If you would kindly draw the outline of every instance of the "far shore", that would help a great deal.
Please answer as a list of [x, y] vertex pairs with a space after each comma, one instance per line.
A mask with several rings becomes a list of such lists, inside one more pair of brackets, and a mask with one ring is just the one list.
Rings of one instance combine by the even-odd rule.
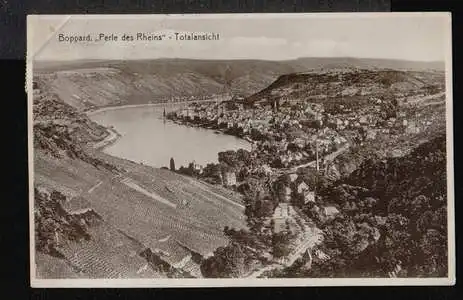
[[143, 107], [158, 106], [167, 105], [164, 103], [148, 103], [144, 104], [139, 104], [123, 105], [119, 105], [102, 107], [92, 110], [88, 110], [83, 112], [88, 116], [94, 115], [100, 113], [107, 111], [124, 109], [131, 108]]
[[191, 103], [198, 102], [214, 102], [217, 100], [199, 100], [195, 101], [186, 101], [178, 102], [156, 103], [134, 104], [115, 105], [100, 107], [95, 109], [85, 110], [84, 113], [88, 116], [89, 116], [107, 111], [131, 108], [143, 107], [147, 107], [156, 106], [154, 107], [163, 106], [173, 106]]

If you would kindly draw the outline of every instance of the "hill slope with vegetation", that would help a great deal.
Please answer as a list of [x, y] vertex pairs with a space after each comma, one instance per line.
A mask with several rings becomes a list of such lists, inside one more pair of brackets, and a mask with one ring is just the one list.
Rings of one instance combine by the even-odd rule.
[[[433, 277], [447, 277], [447, 205], [446, 138], [442, 135], [421, 145], [404, 157], [381, 160], [369, 160], [365, 162], [347, 178], [334, 183], [321, 191], [321, 199], [319, 203], [304, 208], [309, 217], [313, 219], [324, 232], [325, 241], [318, 249], [322, 251], [330, 258], [324, 261], [315, 258], [311, 269], [307, 270], [295, 264], [292, 268], [266, 275], [274, 277]], [[334, 219], [327, 221], [319, 218], [315, 206], [329, 204], [339, 208], [340, 213]]]
[[39, 61], [34, 63], [34, 74], [36, 79], [46, 82], [52, 93], [56, 94], [67, 103], [80, 109], [112, 105], [150, 103], [173, 97], [207, 97], [217, 94], [222, 94], [226, 92], [226, 86], [230, 87], [234, 94], [242, 96], [249, 96], [265, 88], [281, 75], [297, 72], [302, 72], [316, 68], [357, 67], [372, 68], [397, 66], [415, 70], [442, 69], [442, 64], [438, 63], [406, 62], [402, 61], [346, 58], [303, 58], [295, 60], [279, 61], [247, 60], [213, 60], [167, 59], [123, 61], [104, 61], [44, 62]]
[[[200, 276], [199, 261], [217, 248], [228, 244], [228, 239], [222, 231], [223, 227], [245, 228], [241, 197], [236, 193], [206, 184], [164, 169], [157, 169], [107, 155], [93, 147], [104, 141], [108, 135], [105, 128], [91, 121], [88, 117], [54, 95], [46, 92], [46, 87], [39, 85], [34, 95], [33, 111], [34, 117], [34, 211], [37, 275], [41, 278], [69, 278], [70, 273], [79, 278], [128, 278], [185, 277]], [[179, 262], [187, 262], [186, 268], [179, 266]], [[192, 202], [184, 204], [185, 198]], [[224, 202], [225, 197], [230, 201]]]
[[373, 70], [348, 67], [346, 68], [340, 68], [320, 70], [301, 73], [294, 73], [281, 75], [267, 87], [257, 93], [247, 97], [246, 102], [250, 103], [261, 102], [266, 102], [278, 99], [282, 100], [286, 99], [291, 100], [308, 99], [312, 102], [322, 102], [326, 105], [332, 102], [334, 105], [342, 104], [354, 106], [364, 104], [372, 96], [376, 97], [387, 94], [400, 95], [401, 97], [414, 95], [409, 92], [421, 90], [426, 90], [431, 94], [436, 90], [442, 90], [445, 81], [444, 72], [421, 72], [386, 69]]

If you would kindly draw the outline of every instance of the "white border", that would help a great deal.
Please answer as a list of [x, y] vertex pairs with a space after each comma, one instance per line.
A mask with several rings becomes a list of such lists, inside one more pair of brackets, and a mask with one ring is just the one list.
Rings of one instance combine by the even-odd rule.
[[[28, 163], [29, 185], [29, 220], [30, 262], [30, 273], [31, 287], [35, 287], [37, 281], [36, 276], [35, 249], [35, 233], [34, 202], [34, 161], [33, 132], [33, 65], [32, 63], [33, 53], [30, 53], [32, 46], [32, 33], [30, 27], [27, 25], [26, 32], [27, 41], [26, 42], [27, 47], [26, 52], [26, 90], [28, 102], [27, 104], [28, 124]], [[28, 15], [27, 20], [27, 24], [30, 24], [30, 19]]]
[[32, 46], [32, 33], [29, 25], [27, 29], [27, 55], [26, 78], [26, 90], [28, 94], [28, 125], [29, 195], [30, 239], [30, 271], [31, 287], [36, 288], [118, 288], [150, 288], [203, 287], [224, 287], [313, 286], [446, 286], [456, 284], [455, 263], [454, 186], [453, 143], [453, 108], [452, 73], [452, 42], [451, 13], [443, 12], [415, 12], [392, 13], [302, 13], [230, 14], [201, 14], [171, 15], [167, 14], [145, 15], [33, 15], [27, 15], [28, 24], [35, 18], [43, 16], [59, 19], [109, 19], [114, 18], [122, 20], [135, 19], [189, 19], [219, 19], [230, 18], [234, 19], [249, 18], [257, 19], [264, 18], [276, 18], [280, 19], [291, 18], [386, 18], [399, 15], [406, 17], [438, 16], [445, 18], [448, 26], [446, 32], [446, 108], [447, 167], [448, 227], [448, 278], [322, 278], [268, 279], [249, 279], [245, 278], [233, 279], [85, 279], [37, 279], [35, 269], [35, 254], [34, 215], [33, 211], [34, 203], [34, 180], [33, 119], [32, 105], [33, 101], [32, 84], [32, 62], [34, 53], [30, 53]]
[[452, 56], [452, 26], [451, 13], [447, 13], [447, 27], [445, 40], [446, 42], [445, 71], [446, 83], [446, 136], [447, 172], [447, 196], [448, 200], [447, 207], [447, 211], [448, 249], [448, 271], [449, 285], [455, 285], [456, 281], [456, 268], [455, 264], [456, 260], [455, 243], [455, 198], [454, 194], [455, 190], [454, 185], [454, 146], [453, 123], [453, 76], [452, 65], [453, 61]]

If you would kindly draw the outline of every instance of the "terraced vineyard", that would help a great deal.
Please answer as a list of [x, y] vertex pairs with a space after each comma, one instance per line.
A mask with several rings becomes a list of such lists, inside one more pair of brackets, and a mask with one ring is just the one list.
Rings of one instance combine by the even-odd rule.
[[72, 265], [66, 260], [41, 253], [36, 253], [35, 256], [36, 274], [37, 278], [47, 278], [52, 279], [67, 278], [74, 279], [85, 278], [85, 274], [77, 272], [79, 270], [74, 269]]
[[[47, 84], [47, 80], [38, 80], [34, 92], [38, 96], [34, 98], [34, 186], [41, 190], [59, 195], [64, 209], [50, 211], [40, 206], [42, 210], [47, 213], [46, 218], [41, 218], [40, 248], [41, 254], [39, 262], [44, 263], [37, 269], [42, 277], [71, 278], [70, 273], [78, 277], [90, 278], [189, 277], [201, 277], [199, 263], [202, 256], [208, 256], [217, 248], [228, 244], [228, 239], [222, 231], [225, 226], [238, 229], [246, 227], [244, 207], [238, 194], [219, 187], [215, 187], [175, 173], [168, 170], [158, 169], [108, 155], [93, 147], [108, 137], [103, 127], [96, 124], [77, 109], [85, 106], [74, 105], [79, 98], [67, 102], [68, 90], [56, 96]], [[97, 225], [79, 218], [75, 213], [89, 210], [99, 216]], [[46, 270], [46, 264], [55, 264], [58, 270]], [[60, 234], [54, 229], [67, 227], [66, 234]], [[85, 236], [85, 240], [77, 240], [74, 236]], [[49, 255], [63, 256], [62, 260]], [[69, 227], [69, 219], [75, 222]], [[165, 267], [165, 262], [173, 268]]]
[[[193, 252], [206, 256], [217, 248], [228, 244], [228, 240], [223, 233], [223, 227], [227, 226], [237, 228], [245, 228], [244, 208], [239, 204], [240, 198], [235, 194], [229, 195], [219, 188], [211, 191], [207, 185], [200, 183], [194, 184], [191, 179], [168, 171], [139, 165], [100, 153], [98, 158], [127, 170], [121, 174], [103, 169], [99, 169], [92, 165], [77, 159], [64, 158], [57, 160], [38, 152], [35, 164], [35, 183], [59, 191], [70, 197], [79, 197], [104, 220], [104, 225], [111, 229], [92, 229], [92, 240], [78, 243], [71, 243], [61, 249], [67, 260], [78, 270], [82, 270], [84, 276], [91, 278], [121, 278], [160, 277], [150, 268], [146, 267], [147, 261], [136, 255], [148, 247], [154, 253], [159, 250], [166, 255], [160, 257], [171, 265], [176, 265], [184, 259], [186, 271], [195, 277], [201, 276], [198, 264], [185, 258]], [[125, 183], [125, 177], [144, 190], [155, 193], [159, 196], [176, 205], [176, 207], [155, 200], [146, 193], [136, 191]], [[130, 239], [117, 232], [119, 230], [141, 244], [135, 248]], [[225, 202], [223, 198], [234, 199]], [[166, 236], [171, 237], [163, 242]]]
[[150, 268], [146, 268], [148, 262], [138, 255], [142, 251], [141, 247], [114, 229], [109, 226], [99, 226], [90, 230], [92, 240], [78, 243], [69, 243], [59, 249], [61, 251], [72, 266], [79, 270], [88, 278], [155, 278], [161, 276]]

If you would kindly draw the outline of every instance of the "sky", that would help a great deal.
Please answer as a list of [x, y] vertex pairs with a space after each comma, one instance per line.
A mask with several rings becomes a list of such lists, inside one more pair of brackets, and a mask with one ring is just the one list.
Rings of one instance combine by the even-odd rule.
[[[414, 13], [338, 14], [296, 14], [198, 15], [132, 15], [100, 16], [96, 15], [76, 16], [28, 16], [28, 55], [36, 60], [121, 59], [191, 58], [196, 59], [247, 59], [286, 60], [301, 57], [347, 57], [400, 59], [420, 61], [444, 61], [448, 52], [450, 33], [449, 29], [450, 17], [445, 13]], [[178, 41], [172, 40], [154, 41], [73, 43], [59, 42], [57, 38], [60, 33], [68, 35], [98, 35], [99, 33], [130, 34], [135, 35], [139, 32], [150, 33], [217, 33], [221, 36], [219, 41]]]

